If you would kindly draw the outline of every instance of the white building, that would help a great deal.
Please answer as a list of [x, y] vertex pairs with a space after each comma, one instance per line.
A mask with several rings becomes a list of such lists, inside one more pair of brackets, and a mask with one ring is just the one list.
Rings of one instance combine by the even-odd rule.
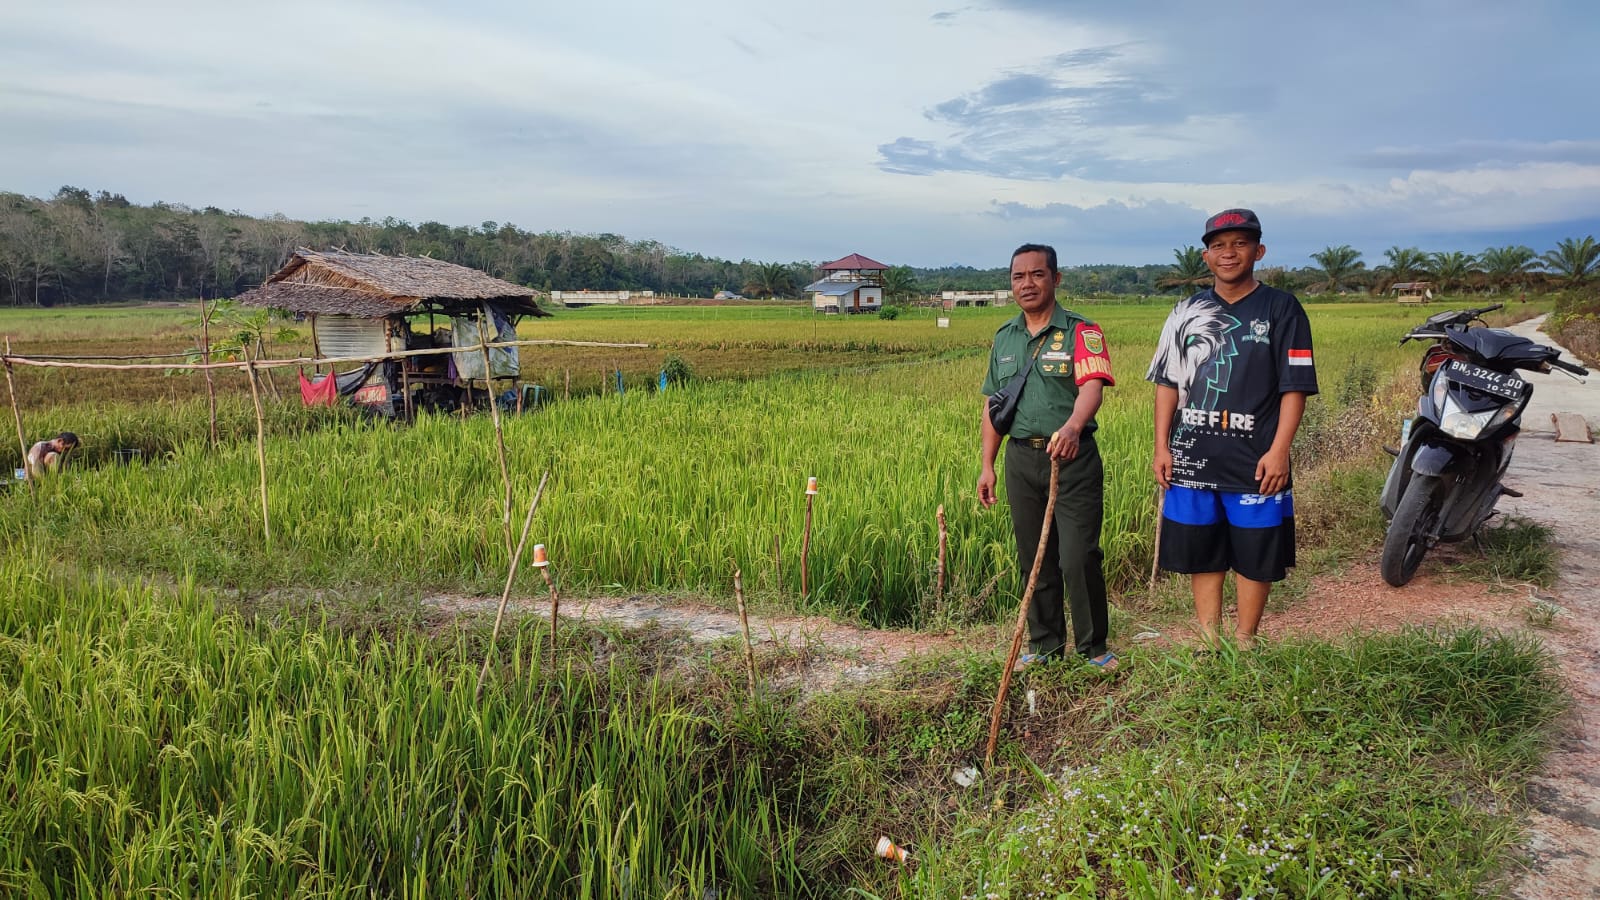
[[813, 294], [814, 311], [828, 313], [853, 313], [878, 311], [882, 305], [882, 275], [888, 266], [853, 252], [848, 256], [822, 266], [823, 278], [807, 286], [805, 290]]

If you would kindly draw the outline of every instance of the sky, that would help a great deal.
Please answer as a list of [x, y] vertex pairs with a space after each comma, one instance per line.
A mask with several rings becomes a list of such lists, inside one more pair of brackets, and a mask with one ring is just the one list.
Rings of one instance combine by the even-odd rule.
[[890, 264], [1004, 266], [1013, 247], [1029, 240], [1055, 244], [1064, 263], [1170, 263], [1175, 248], [1198, 243], [1207, 213], [1244, 205], [1261, 215], [1269, 263], [1297, 266], [1326, 245], [1353, 244], [1375, 265], [1390, 245], [1470, 251], [1517, 242], [1545, 251], [1561, 238], [1600, 233], [1599, 5], [1583, 0], [1345, 0], [1341, 3], [1006, 0], [985, 3], [716, 0], [554, 3], [549, 0], [117, 2], [0, 3], [0, 190], [47, 197], [64, 185], [117, 192], [140, 204], [162, 201], [308, 219], [396, 218], [464, 225], [508, 222], [532, 231], [609, 232], [730, 259], [824, 261], [857, 251]]

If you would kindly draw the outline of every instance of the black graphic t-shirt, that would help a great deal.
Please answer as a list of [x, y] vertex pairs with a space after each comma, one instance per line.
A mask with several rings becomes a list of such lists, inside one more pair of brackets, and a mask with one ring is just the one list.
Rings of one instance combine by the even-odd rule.
[[1208, 289], [1178, 303], [1165, 324], [1146, 380], [1178, 390], [1179, 400], [1172, 427], [1173, 483], [1194, 488], [1253, 494], [1258, 488], [1254, 468], [1271, 447], [1277, 430], [1280, 395], [1289, 392], [1317, 393], [1311, 331], [1305, 311], [1293, 295], [1263, 284], [1232, 305]]

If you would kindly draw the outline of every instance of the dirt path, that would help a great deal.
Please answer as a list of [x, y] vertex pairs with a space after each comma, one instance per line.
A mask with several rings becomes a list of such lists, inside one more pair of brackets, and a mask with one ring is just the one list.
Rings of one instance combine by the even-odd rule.
[[[973, 629], [959, 635], [915, 632], [892, 629], [865, 629], [837, 623], [823, 617], [750, 615], [751, 640], [767, 674], [780, 688], [797, 684], [808, 693], [871, 680], [889, 674], [900, 663], [914, 655], [997, 646], [998, 635], [990, 629]], [[741, 641], [741, 625], [736, 611], [681, 598], [640, 595], [625, 597], [562, 598], [561, 617], [616, 626], [631, 631], [658, 626], [694, 643], [732, 642], [736, 647]], [[453, 617], [463, 614], [494, 615], [499, 599], [447, 595], [424, 598], [425, 605]], [[550, 606], [544, 599], [513, 598], [508, 605], [508, 615], [548, 617]]]
[[[1560, 663], [1575, 705], [1563, 737], [1528, 790], [1536, 812], [1531, 821], [1530, 869], [1514, 892], [1519, 898], [1600, 898], [1600, 444], [1556, 442], [1550, 416], [1555, 411], [1583, 414], [1592, 429], [1600, 430], [1600, 375], [1581, 384], [1562, 374], [1533, 375], [1535, 394], [1524, 416], [1524, 427], [1506, 482], [1525, 495], [1520, 499], [1502, 499], [1501, 510], [1549, 525], [1564, 555], [1552, 602], [1559, 608], [1551, 630], [1542, 635]], [[1539, 330], [1543, 317], [1510, 329], [1547, 345], [1555, 342]]]

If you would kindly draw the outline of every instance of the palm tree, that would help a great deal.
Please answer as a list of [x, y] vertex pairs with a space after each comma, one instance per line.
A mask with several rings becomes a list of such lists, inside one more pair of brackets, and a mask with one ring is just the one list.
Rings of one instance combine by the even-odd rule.
[[747, 296], [758, 297], [768, 296], [773, 297], [793, 296], [796, 288], [794, 277], [788, 266], [779, 262], [763, 263], [754, 263], [743, 291]]
[[1349, 245], [1342, 245], [1337, 247], [1329, 247], [1311, 256], [1323, 276], [1323, 280], [1312, 285], [1307, 289], [1315, 293], [1336, 293], [1355, 281], [1366, 267], [1365, 263], [1360, 259], [1362, 253]]
[[1192, 289], [1208, 286], [1212, 281], [1212, 276], [1205, 262], [1202, 249], [1192, 246], [1174, 250], [1176, 263], [1164, 276], [1157, 281], [1157, 286], [1164, 289], [1173, 287]]
[[1538, 257], [1531, 248], [1519, 244], [1496, 248], [1487, 248], [1479, 257], [1481, 268], [1491, 285], [1499, 290], [1520, 282], [1530, 275], [1537, 264]]
[[1396, 245], [1383, 252], [1389, 263], [1379, 268], [1382, 277], [1379, 283], [1374, 285], [1375, 289], [1380, 287], [1386, 290], [1391, 284], [1415, 281], [1418, 274], [1426, 270], [1429, 257], [1417, 247], [1403, 248]]
[[1543, 265], [1555, 275], [1568, 287], [1578, 287], [1600, 268], [1600, 246], [1591, 235], [1581, 239], [1569, 238], [1562, 240], [1555, 250], [1546, 252], [1541, 258]]
[[881, 285], [885, 299], [891, 302], [909, 297], [918, 293], [918, 285], [914, 274], [908, 266], [895, 266], [884, 271], [881, 280]]
[[1462, 284], [1469, 274], [1479, 271], [1477, 256], [1459, 251], [1449, 252], [1436, 252], [1429, 255], [1430, 273], [1439, 286], [1441, 292], [1448, 291]]
[[1274, 266], [1258, 270], [1256, 274], [1258, 280], [1274, 288], [1288, 292], [1293, 292], [1297, 285], [1298, 279], [1294, 273], [1282, 266]]

